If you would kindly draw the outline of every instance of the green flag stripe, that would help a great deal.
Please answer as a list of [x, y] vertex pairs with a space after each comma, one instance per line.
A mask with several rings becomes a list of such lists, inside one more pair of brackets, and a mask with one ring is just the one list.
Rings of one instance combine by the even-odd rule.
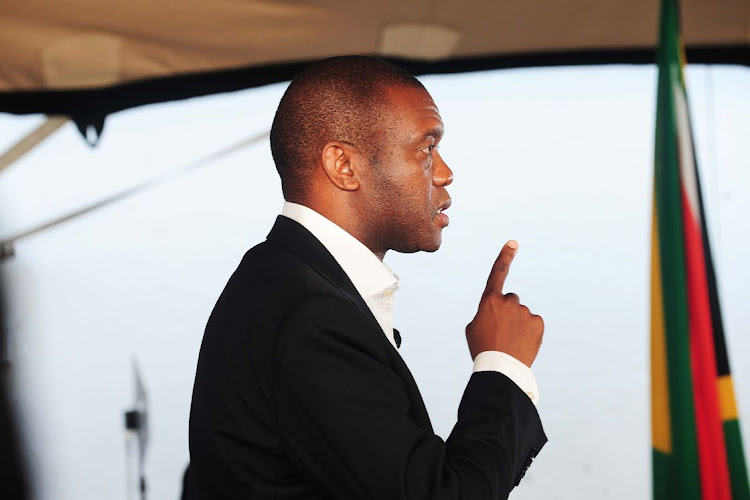
[[730, 420], [723, 423], [727, 454], [729, 464], [730, 478], [732, 494], [732, 500], [750, 500], [750, 484], [748, 480], [747, 468], [744, 456], [740, 429], [738, 420]]
[[[669, 495], [661, 498], [700, 499], [700, 488], [689, 342], [689, 329], [687, 303], [680, 177], [679, 172], [674, 88], [682, 88], [676, 6], [672, 0], [663, 0], [662, 5], [660, 44], [658, 55], [659, 71], [655, 152], [655, 185], [662, 274], [666, 345], [673, 453], [669, 460], [668, 486]], [[655, 461], [654, 474], [658, 473]]]
[[668, 479], [670, 475], [672, 458], [671, 455], [666, 454], [654, 449], [652, 452], [652, 467], [653, 479], [652, 483], [653, 487], [652, 493], [655, 500], [660, 500], [672, 498], [670, 494], [670, 482]]

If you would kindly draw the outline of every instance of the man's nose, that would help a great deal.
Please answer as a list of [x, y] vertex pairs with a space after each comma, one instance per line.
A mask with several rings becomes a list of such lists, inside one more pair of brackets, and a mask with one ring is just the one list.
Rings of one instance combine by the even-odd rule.
[[433, 177], [433, 184], [437, 187], [450, 185], [453, 181], [453, 175], [452, 171], [448, 166], [443, 160], [439, 153], [437, 153], [436, 158], [437, 162]]

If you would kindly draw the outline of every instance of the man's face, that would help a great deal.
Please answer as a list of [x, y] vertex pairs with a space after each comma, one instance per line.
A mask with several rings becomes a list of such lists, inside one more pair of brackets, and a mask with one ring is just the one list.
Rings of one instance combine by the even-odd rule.
[[390, 89], [390, 119], [386, 126], [379, 145], [376, 163], [370, 164], [363, 179], [368, 209], [371, 213], [368, 217], [368, 230], [373, 246], [409, 253], [422, 250], [432, 252], [438, 249], [442, 240], [442, 229], [448, 225], [448, 216], [441, 212], [450, 206], [450, 198], [445, 187], [452, 182], [452, 172], [440, 155], [437, 147], [443, 135], [443, 124], [438, 109], [430, 96], [425, 90], [403, 86]]

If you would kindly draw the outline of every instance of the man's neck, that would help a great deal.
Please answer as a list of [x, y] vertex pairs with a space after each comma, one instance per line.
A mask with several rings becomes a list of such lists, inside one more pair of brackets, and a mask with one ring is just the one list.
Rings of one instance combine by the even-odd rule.
[[362, 228], [362, 224], [352, 216], [352, 211], [340, 208], [329, 203], [316, 203], [310, 200], [291, 200], [287, 199], [286, 201], [304, 206], [316, 212], [335, 224], [355, 238], [364, 245], [382, 262], [388, 249], [377, 249], [373, 247], [365, 236], [367, 231]]

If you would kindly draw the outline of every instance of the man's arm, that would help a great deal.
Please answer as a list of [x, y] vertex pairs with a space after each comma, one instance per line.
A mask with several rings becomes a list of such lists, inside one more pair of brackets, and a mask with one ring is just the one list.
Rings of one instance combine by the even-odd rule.
[[418, 499], [505, 499], [533, 457], [546, 441], [536, 409], [529, 398], [512, 382], [501, 373], [485, 372], [472, 374], [460, 406], [458, 422], [447, 441], [418, 426], [409, 415], [411, 402], [407, 388], [391, 367], [381, 338], [371, 334], [372, 326], [353, 303], [328, 295], [315, 295], [302, 300], [289, 311], [279, 333], [276, 351], [273, 389], [281, 437], [290, 458], [313, 485], [327, 497], [345, 499], [357, 498]]

